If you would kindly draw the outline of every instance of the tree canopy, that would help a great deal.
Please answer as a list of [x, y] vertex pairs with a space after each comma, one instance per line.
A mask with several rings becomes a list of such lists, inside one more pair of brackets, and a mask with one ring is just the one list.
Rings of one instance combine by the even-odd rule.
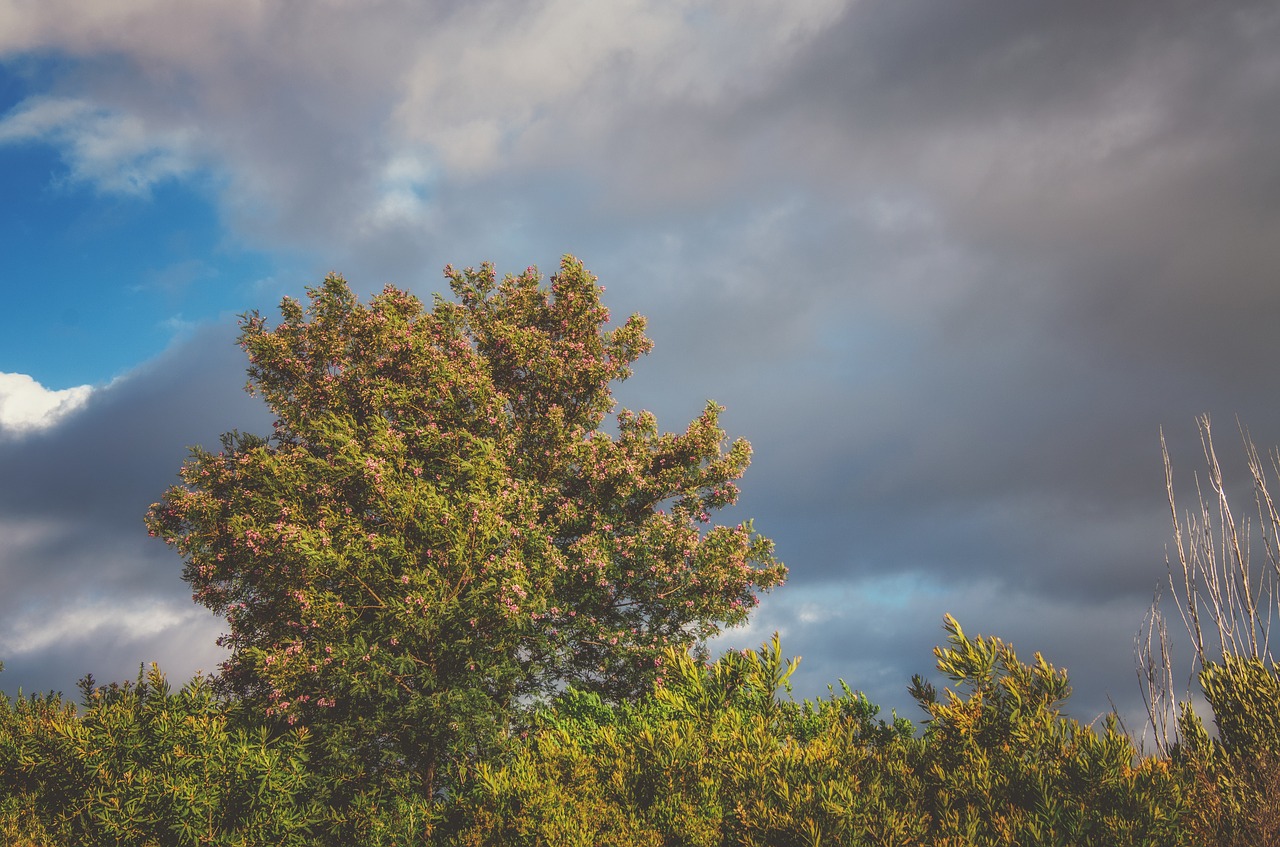
[[249, 391], [262, 397], [277, 418], [271, 437], [229, 432], [217, 453], [194, 448], [175, 485], [148, 513], [149, 530], [180, 551], [196, 600], [227, 618], [222, 686], [279, 721], [316, 727], [354, 775], [392, 768], [415, 774], [429, 793], [438, 783], [438, 764], [476, 749], [499, 731], [513, 703], [571, 684], [615, 701], [634, 699], [661, 680], [667, 648], [689, 646], [745, 620], [760, 591], [782, 583], [786, 570], [750, 523], [716, 526], [711, 515], [735, 501], [751, 448], [742, 438], [727, 444], [714, 402], [681, 433], [660, 433], [653, 414], [620, 410], [615, 435], [600, 429], [614, 405], [611, 388], [651, 346], [640, 315], [611, 330], [595, 277], [567, 256], [546, 288], [535, 268], [497, 281], [493, 266], [446, 272], [455, 300], [438, 297], [429, 309], [413, 295], [389, 286], [364, 306], [339, 275], [308, 291], [307, 305], [285, 298], [274, 328], [256, 311], [242, 316], [240, 342], [249, 358]]

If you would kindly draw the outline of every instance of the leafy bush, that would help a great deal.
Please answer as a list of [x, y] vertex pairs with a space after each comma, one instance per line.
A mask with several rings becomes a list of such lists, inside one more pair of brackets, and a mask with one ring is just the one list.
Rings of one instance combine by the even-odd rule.
[[1070, 691], [1067, 676], [1036, 654], [1031, 664], [1020, 662], [1013, 647], [996, 638], [968, 637], [954, 618], [945, 617], [948, 646], [936, 648], [937, 665], [964, 693], [948, 690], [940, 701], [934, 688], [917, 677], [911, 691], [929, 716], [921, 756], [916, 765], [925, 785], [932, 843], [964, 845], [1176, 844], [1186, 806], [1181, 783], [1161, 759], [1139, 759], [1132, 743], [1111, 716], [1100, 733], [1060, 713]]
[[1219, 663], [1207, 663], [1198, 678], [1214, 714], [1218, 737], [1210, 738], [1197, 714], [1186, 704], [1183, 709], [1180, 730], [1184, 744], [1174, 754], [1194, 786], [1196, 803], [1191, 823], [1201, 843], [1224, 845], [1251, 845], [1280, 843], [1280, 673], [1274, 664], [1229, 655]]
[[174, 693], [159, 670], [154, 666], [134, 684], [97, 687], [87, 678], [83, 715], [56, 695], [0, 701], [0, 822], [17, 842], [98, 845], [138, 844], [195, 845], [305, 844], [325, 811], [315, 800], [319, 788], [307, 766], [309, 738], [303, 729], [270, 738], [265, 727], [252, 728], [234, 707], [216, 700], [206, 680], [198, 677]]
[[877, 720], [875, 707], [846, 687], [830, 698], [800, 703], [780, 697], [797, 662], [783, 662], [777, 637], [757, 651], [729, 652], [710, 665], [685, 652], [670, 650], [664, 658], [662, 686], [634, 707], [608, 705], [593, 694], [569, 690], [536, 717], [531, 731], [500, 762], [479, 764], [466, 779], [463, 797], [454, 812], [453, 837], [457, 844], [800, 844], [826, 838], [836, 843], [901, 840], [919, 829], [919, 817], [899, 804], [911, 795], [907, 756], [914, 745], [910, 722]]

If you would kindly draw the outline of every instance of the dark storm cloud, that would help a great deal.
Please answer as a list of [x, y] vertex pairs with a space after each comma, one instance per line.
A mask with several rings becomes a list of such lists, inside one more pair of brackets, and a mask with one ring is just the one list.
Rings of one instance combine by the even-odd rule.
[[270, 421], [262, 404], [243, 393], [244, 363], [229, 323], [195, 331], [155, 361], [94, 392], [83, 407], [50, 428], [26, 434], [0, 436], [0, 570], [7, 590], [0, 594], [0, 655], [6, 666], [0, 685], [4, 690], [70, 690], [78, 677], [90, 671], [103, 680], [131, 678], [140, 662], [160, 661], [181, 676], [201, 666], [212, 671], [220, 653], [213, 643], [220, 625], [190, 601], [190, 592], [180, 579], [182, 561], [146, 533], [142, 520], [147, 509], [172, 483], [190, 445], [216, 447], [220, 433], [234, 428], [268, 432]]
[[244, 393], [245, 355], [234, 345], [235, 320], [227, 317], [219, 326], [202, 328], [174, 344], [166, 354], [95, 392], [83, 408], [47, 430], [0, 439], [0, 472], [6, 480], [21, 481], [0, 491], [0, 506], [7, 515], [56, 515], [61, 507], [85, 522], [119, 523], [131, 516], [138, 518], [157, 497], [156, 480], [176, 482], [176, 472], [191, 445], [215, 446], [220, 433], [236, 426], [261, 430], [270, 423], [262, 403]]
[[[957, 242], [996, 260], [999, 271], [956, 323], [983, 332], [1007, 314], [1047, 321], [1126, 356], [1175, 357], [1178, 367], [1200, 367], [1220, 378], [1224, 363], [1248, 351], [1231, 329], [1252, 314], [1280, 306], [1270, 274], [1280, 256], [1277, 240], [1280, 167], [1274, 155], [1280, 100], [1280, 71], [1273, 57], [1280, 19], [1271, 4], [1239, 4], [1227, 12], [1194, 4], [1047, 5], [1000, 2], [923, 8], [918, 4], [865, 3], [824, 35], [812, 61], [798, 70], [797, 98], [778, 104], [779, 113], [828, 131], [793, 136], [836, 188], [883, 182], [927, 198]], [[1220, 338], [1212, 349], [1196, 340], [1201, 333]], [[1026, 316], [1026, 305], [1050, 311]]]
[[1087, 723], [1105, 715], [1114, 704], [1136, 732], [1141, 730], [1142, 707], [1134, 677], [1133, 638], [1129, 604], [1122, 599], [1083, 606], [1073, 600], [1016, 590], [997, 581], [970, 580], [966, 585], [942, 588], [912, 577], [888, 577], [828, 584], [779, 593], [763, 605], [749, 633], [734, 634], [733, 645], [756, 645], [780, 629], [784, 651], [803, 660], [793, 681], [797, 698], [826, 694], [826, 686], [842, 680], [888, 711], [919, 721], [924, 715], [908, 693], [909, 678], [917, 673], [941, 688], [956, 685], [936, 672], [933, 647], [946, 644], [943, 614], [955, 616], [968, 636], [996, 636], [1012, 642], [1021, 660], [1030, 661], [1038, 650], [1057, 668], [1066, 669], [1074, 691], [1066, 706], [1068, 714]]

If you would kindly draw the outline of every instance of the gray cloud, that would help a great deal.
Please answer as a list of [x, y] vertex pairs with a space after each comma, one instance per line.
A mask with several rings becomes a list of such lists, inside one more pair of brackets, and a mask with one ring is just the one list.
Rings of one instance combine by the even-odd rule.
[[159, 359], [94, 392], [83, 406], [46, 429], [0, 438], [0, 577], [9, 589], [0, 594], [0, 652], [6, 668], [0, 682], [6, 690], [70, 690], [78, 677], [90, 671], [102, 679], [132, 678], [140, 662], [161, 661], [177, 676], [202, 668], [213, 671], [221, 651], [213, 644], [220, 625], [191, 603], [189, 592], [180, 579], [181, 562], [147, 534], [141, 518], [175, 478], [190, 445], [215, 446], [222, 430], [270, 431], [265, 407], [239, 390], [244, 382], [244, 359], [233, 343], [230, 321], [219, 326], [195, 331]]

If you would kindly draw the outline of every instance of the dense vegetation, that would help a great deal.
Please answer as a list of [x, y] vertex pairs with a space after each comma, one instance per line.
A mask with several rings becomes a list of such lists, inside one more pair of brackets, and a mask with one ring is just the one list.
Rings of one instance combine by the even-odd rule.
[[[919, 678], [909, 684], [925, 720], [889, 717], [842, 683], [823, 699], [795, 702], [786, 683], [794, 668], [777, 641], [710, 659], [704, 639], [745, 619], [761, 592], [782, 583], [786, 571], [751, 525], [715, 526], [714, 512], [734, 502], [750, 449], [742, 440], [727, 445], [714, 403], [681, 434], [661, 434], [651, 414], [620, 411], [614, 435], [600, 429], [613, 404], [610, 388], [650, 346], [639, 316], [610, 331], [594, 278], [568, 257], [547, 289], [534, 270], [498, 281], [490, 267], [448, 274], [455, 298], [425, 305], [392, 287], [362, 306], [339, 276], [310, 291], [307, 307], [286, 299], [276, 328], [251, 312], [241, 323], [251, 382], [278, 418], [271, 438], [231, 432], [217, 453], [194, 449], [177, 485], [146, 516], [150, 531], [178, 550], [197, 600], [227, 617], [229, 657], [217, 677], [193, 679], [176, 692], [156, 667], [123, 685], [83, 681], [78, 704], [54, 694], [0, 699], [0, 840], [11, 845], [502, 844], [593, 845], [975, 845], [1276, 843], [1280, 818], [1280, 674], [1264, 649], [1201, 652], [1200, 684], [1216, 718], [1214, 734], [1183, 704], [1154, 755], [1142, 755], [1114, 717], [1100, 726], [1082, 725], [1061, 712], [1070, 692], [1066, 675], [1038, 655], [1026, 663], [1000, 639], [969, 635], [949, 616], [935, 662], [952, 684], [941, 692]], [[1159, 725], [1163, 694], [1153, 670], [1152, 719]]]

